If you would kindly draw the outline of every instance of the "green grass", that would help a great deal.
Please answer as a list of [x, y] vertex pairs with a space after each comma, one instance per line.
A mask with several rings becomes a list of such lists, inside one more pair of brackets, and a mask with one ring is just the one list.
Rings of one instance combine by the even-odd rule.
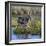
[[26, 27], [25, 28], [21, 28], [21, 26], [19, 26], [18, 22], [17, 24], [17, 20], [14, 20], [15, 18], [11, 21], [13, 21], [12, 24], [13, 25], [15, 25], [11, 27], [14, 27], [14, 31], [13, 29], [14, 34], [40, 34], [41, 28], [41, 24], [40, 20], [37, 20], [37, 18], [34, 22], [34, 23], [33, 25], [31, 21], [28, 22]]

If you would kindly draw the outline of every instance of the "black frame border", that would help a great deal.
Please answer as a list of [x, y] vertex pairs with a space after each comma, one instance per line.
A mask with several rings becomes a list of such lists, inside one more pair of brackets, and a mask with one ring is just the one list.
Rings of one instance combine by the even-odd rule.
[[[33, 43], [45, 43], [45, 3], [38, 3], [38, 2], [37, 3], [36, 2], [20, 2], [20, 1], [7, 1], [7, 2], [5, 2], [5, 43], [6, 45], [15, 45], [15, 44], [33, 44]], [[8, 3], [27, 3], [27, 4], [43, 4], [44, 5], [44, 41], [41, 41], [41, 42], [26, 42], [26, 43], [9, 43], [9, 31], [8, 31], [9, 30], [9, 27], [7, 28], [7, 33], [6, 33], [6, 21], [8, 21], [8, 26], [9, 26], [9, 13], [8, 13], [9, 11], [8, 10], [9, 10], [9, 6], [8, 6]], [[6, 16], [7, 16], [7, 20], [6, 20]], [[8, 34], [7, 34], [8, 33]]]

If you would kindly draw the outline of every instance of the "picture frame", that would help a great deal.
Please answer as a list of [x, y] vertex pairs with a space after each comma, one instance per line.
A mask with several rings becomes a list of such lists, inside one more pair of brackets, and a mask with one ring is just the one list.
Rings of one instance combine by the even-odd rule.
[[[5, 44], [7, 44], [7, 45], [13, 45], [13, 44], [44, 43], [45, 42], [45, 3], [34, 3], [34, 2], [16, 2], [16, 1], [7, 1], [7, 2], [5, 2]], [[29, 27], [28, 29], [27, 27]], [[31, 24], [29, 25], [29, 24]], [[19, 25], [19, 26], [18, 26]], [[31, 26], [30, 26], [31, 25]], [[19, 28], [18, 28], [19, 27]]]

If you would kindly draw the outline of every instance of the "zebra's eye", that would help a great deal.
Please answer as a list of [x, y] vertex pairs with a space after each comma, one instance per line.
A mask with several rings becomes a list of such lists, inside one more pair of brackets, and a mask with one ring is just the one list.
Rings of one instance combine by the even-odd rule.
[[24, 18], [21, 20], [24, 21]]
[[20, 19], [22, 19], [22, 17], [17, 18]]

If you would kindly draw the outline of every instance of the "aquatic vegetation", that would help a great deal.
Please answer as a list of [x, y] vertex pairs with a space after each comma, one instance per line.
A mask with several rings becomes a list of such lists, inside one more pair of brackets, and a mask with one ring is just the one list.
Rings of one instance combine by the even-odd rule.
[[31, 24], [33, 23], [29, 20], [26, 27], [24, 28], [23, 29], [21, 25], [19, 25], [19, 23], [17, 21], [16, 19], [15, 22], [13, 22], [14, 27], [13, 25], [14, 29], [14, 33], [19, 34], [39, 34], [41, 29], [41, 24], [40, 20], [37, 20], [37, 18], [34, 22], [34, 24]]

